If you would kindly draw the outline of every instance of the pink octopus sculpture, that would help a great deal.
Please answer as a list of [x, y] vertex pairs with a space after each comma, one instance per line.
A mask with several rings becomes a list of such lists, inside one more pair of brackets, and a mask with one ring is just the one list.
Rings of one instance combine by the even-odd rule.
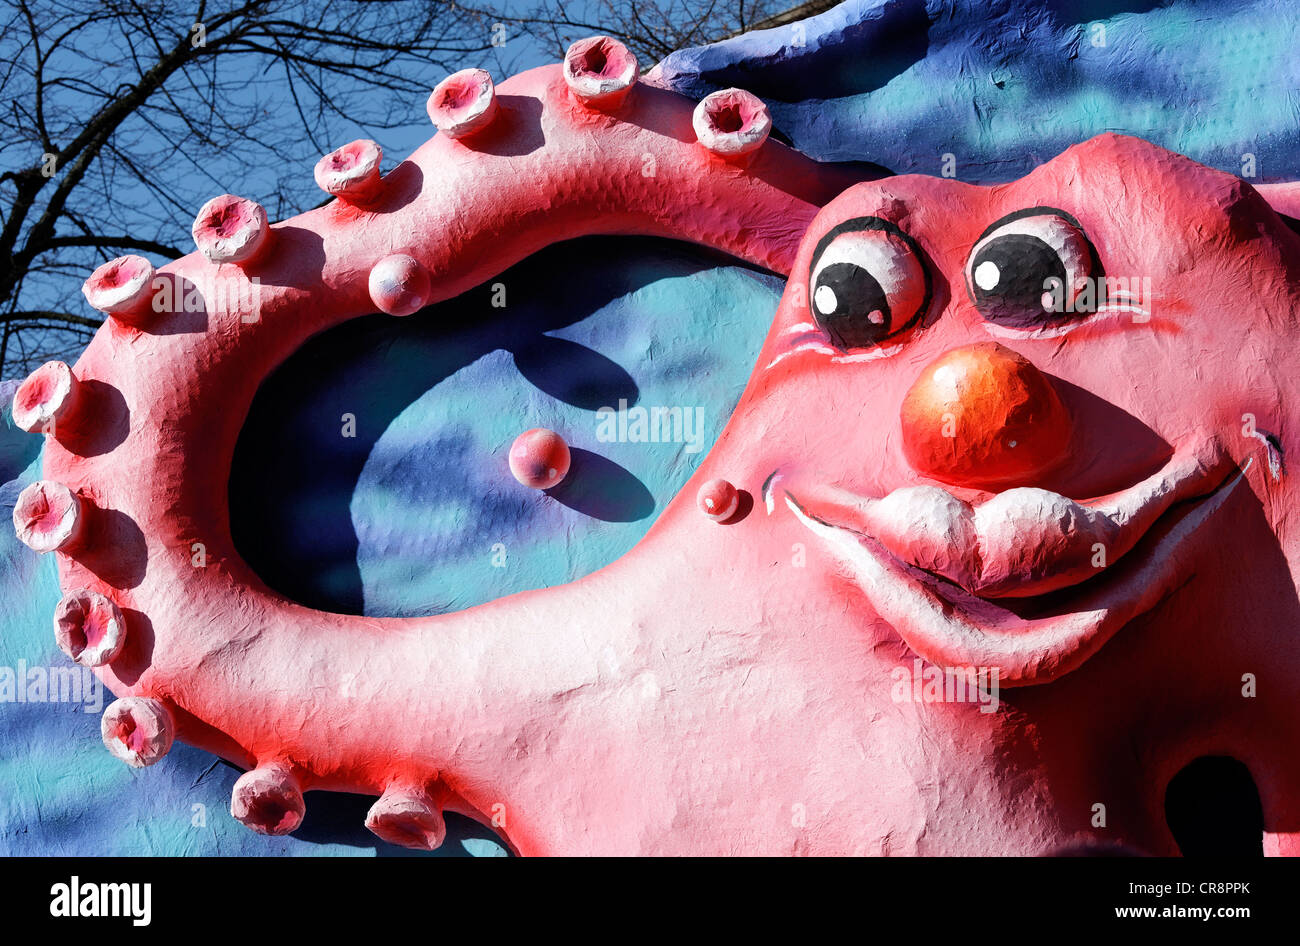
[[[1242, 761], [1258, 784], [1269, 854], [1300, 851], [1300, 653], [1296, 498], [1282, 461], [1300, 383], [1300, 237], [1286, 222], [1300, 207], [1296, 187], [1258, 188], [1132, 137], [1105, 135], [1070, 149], [1017, 182], [991, 188], [914, 175], [856, 184], [771, 140], [763, 103], [736, 89], [695, 102], [641, 83], [629, 51], [604, 36], [574, 45], [563, 66], [532, 70], [496, 87], [480, 69], [455, 74], [434, 91], [428, 110], [441, 132], [385, 177], [373, 142], [355, 142], [321, 159], [316, 179], [337, 201], [272, 226], [258, 204], [225, 194], [204, 207], [193, 228], [199, 251], [159, 269], [131, 256], [104, 265], [86, 282], [86, 297], [110, 316], [76, 365], [46, 364], [15, 395], [15, 418], [48, 435], [43, 480], [23, 492], [13, 517], [30, 547], [57, 554], [64, 597], [54, 618], [59, 643], [119, 695], [102, 717], [107, 747], [131, 765], [151, 765], [179, 738], [247, 769], [234, 788], [233, 817], [269, 835], [294, 830], [311, 789], [379, 795], [366, 823], [381, 838], [418, 848], [438, 846], [447, 809], [491, 822], [519, 854], [1037, 854], [1084, 842], [1176, 853], [1162, 808], [1165, 785], [1191, 759], [1220, 753]], [[698, 473], [630, 554], [580, 581], [429, 619], [376, 619], [312, 611], [270, 591], [234, 552], [225, 490], [234, 444], [258, 384], [311, 335], [376, 308], [400, 316], [478, 285], [546, 244], [595, 232], [688, 238], [790, 275], [786, 291], [742, 402]]]

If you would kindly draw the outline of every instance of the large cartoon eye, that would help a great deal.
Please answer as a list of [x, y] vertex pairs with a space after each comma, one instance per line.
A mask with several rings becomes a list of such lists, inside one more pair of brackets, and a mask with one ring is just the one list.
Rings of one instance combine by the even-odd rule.
[[877, 217], [853, 219], [837, 226], [824, 237], [815, 249], [810, 277], [810, 300], [814, 319], [838, 348], [845, 349], [871, 347], [907, 329], [919, 318], [929, 298], [929, 281], [915, 242], [894, 225]]
[[992, 225], [974, 246], [967, 264], [966, 275], [969, 296], [984, 319], [1011, 327], [1031, 328], [1094, 311], [1098, 301], [1092, 287], [1101, 270], [1094, 250], [1073, 218], [1059, 210], [1041, 207], [1015, 212]]

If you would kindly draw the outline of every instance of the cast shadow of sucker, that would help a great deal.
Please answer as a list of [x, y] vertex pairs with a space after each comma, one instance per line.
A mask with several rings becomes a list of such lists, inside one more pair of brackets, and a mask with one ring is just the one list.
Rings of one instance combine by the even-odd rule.
[[570, 472], [561, 483], [547, 491], [548, 495], [564, 505], [591, 517], [610, 522], [631, 522], [641, 520], [652, 514], [655, 508], [654, 498], [642, 482], [627, 469], [609, 459], [587, 450], [572, 447]]

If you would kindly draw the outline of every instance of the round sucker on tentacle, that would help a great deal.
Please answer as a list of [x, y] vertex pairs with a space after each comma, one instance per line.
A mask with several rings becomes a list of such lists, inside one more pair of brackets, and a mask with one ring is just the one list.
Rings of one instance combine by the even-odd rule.
[[[235, 441], [260, 381], [314, 334], [377, 309], [400, 316], [469, 290], [550, 243], [590, 234], [651, 235], [693, 241], [785, 274], [817, 209], [855, 179], [766, 139], [771, 122], [761, 101], [734, 89], [702, 106], [672, 92], [636, 84], [636, 60], [619, 42], [599, 36], [574, 45], [563, 66], [537, 68], [496, 85], [482, 69], [458, 73], [437, 86], [427, 108], [441, 132], [384, 177], [375, 143], [355, 141], [320, 159], [314, 178], [336, 201], [274, 225], [255, 201], [226, 193], [205, 203], [193, 225], [197, 251], [158, 270], [141, 257], [125, 256], [99, 267], [84, 286], [87, 300], [109, 316], [75, 367], [47, 365], [19, 391], [25, 427], [48, 432], [43, 480], [25, 491], [14, 514], [18, 536], [38, 551], [57, 551], [62, 589], [60, 646], [94, 670], [120, 699], [104, 713], [104, 743], [130, 765], [153, 765], [177, 737], [250, 769], [235, 786], [231, 814], [256, 831], [281, 835], [299, 826], [310, 788], [380, 795], [366, 823], [382, 839], [421, 848], [436, 847], [444, 836], [441, 807], [483, 817], [529, 775], [512, 749], [538, 703], [581, 684], [587, 655], [537, 629], [561, 626], [569, 608], [590, 606], [581, 583], [496, 601], [467, 612], [423, 619], [374, 619], [312, 611], [271, 592], [236, 554], [229, 528], [226, 487]], [[502, 827], [517, 851], [535, 850], [528, 811]], [[202, 567], [191, 559], [195, 542], [207, 550]]]

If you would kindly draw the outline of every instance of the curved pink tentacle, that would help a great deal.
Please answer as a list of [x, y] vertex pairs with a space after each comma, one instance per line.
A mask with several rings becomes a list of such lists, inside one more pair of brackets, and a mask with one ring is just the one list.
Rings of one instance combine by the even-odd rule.
[[[552, 242], [590, 234], [647, 234], [695, 241], [784, 273], [815, 210], [850, 181], [771, 141], [740, 165], [710, 153], [694, 139], [691, 102], [670, 92], [638, 85], [614, 112], [588, 108], [570, 94], [558, 66], [536, 69], [501, 84], [491, 125], [466, 137], [436, 136], [383, 179], [380, 192], [356, 204], [343, 199], [253, 233], [265, 223], [236, 203], [210, 210], [213, 245], [256, 245], [256, 256], [216, 264], [198, 252], [162, 267], [155, 282], [154, 309], [108, 320], [75, 366], [82, 386], [100, 387], [48, 444], [44, 475], [71, 487], [88, 507], [89, 536], [77, 554], [59, 556], [61, 585], [104, 593], [122, 607], [129, 627], [123, 655], [98, 672], [114, 693], [160, 700], [174, 714], [180, 739], [266, 773], [267, 799], [256, 815], [243, 795], [237, 814], [259, 830], [289, 830], [301, 816], [294, 792], [313, 788], [381, 793], [393, 786], [446, 786], [455, 793], [446, 804], [484, 815], [527, 794], [526, 744], [539, 707], [591, 681], [591, 643], [557, 634], [575, 609], [594, 608], [596, 576], [563, 589], [521, 595], [458, 614], [426, 619], [378, 619], [313, 612], [272, 593], [237, 556], [229, 530], [226, 481], [236, 438], [259, 382], [312, 335], [375, 309], [367, 279], [376, 262], [408, 255], [430, 275], [427, 304], [458, 295]], [[540, 851], [525, 821], [501, 826], [520, 851]], [[203, 311], [184, 311], [197, 286]], [[114, 418], [108, 389], [125, 405]], [[203, 546], [204, 566], [193, 564], [196, 542]]]

